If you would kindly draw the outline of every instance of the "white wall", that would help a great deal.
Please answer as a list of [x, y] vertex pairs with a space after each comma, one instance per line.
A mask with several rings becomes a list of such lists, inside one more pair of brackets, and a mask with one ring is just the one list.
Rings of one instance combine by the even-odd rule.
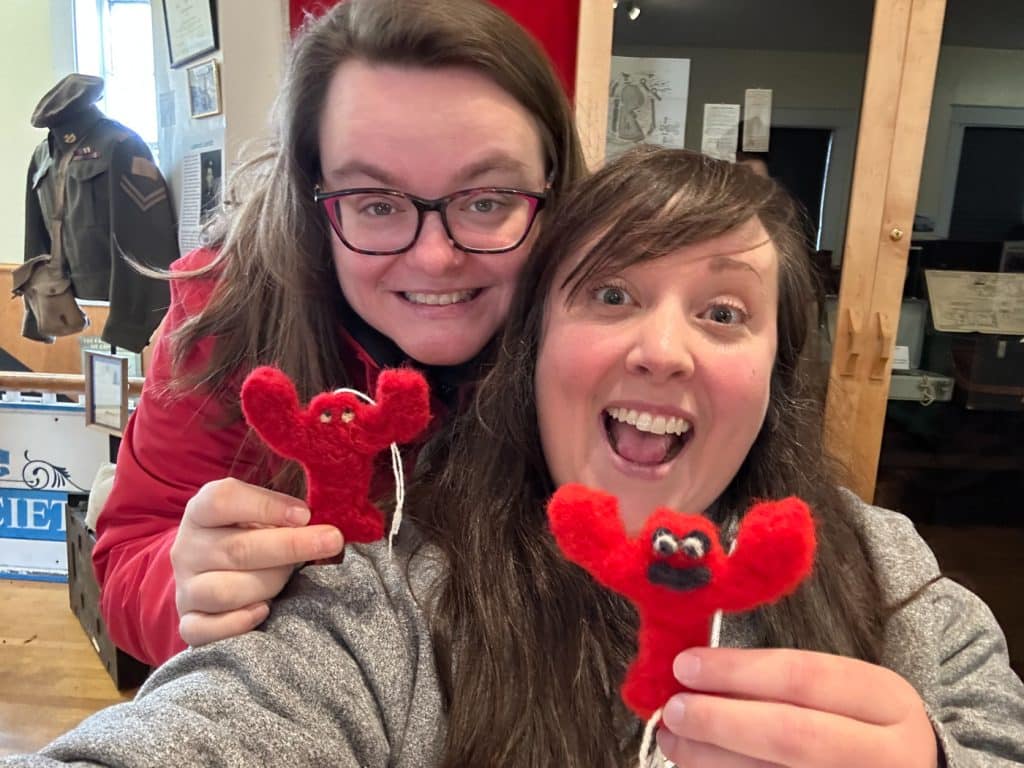
[[824, 203], [820, 248], [833, 252], [833, 262], [838, 265], [843, 247], [856, 140], [857, 122], [862, 99], [866, 54], [686, 47], [645, 47], [615, 46], [615, 55], [687, 58], [691, 61], [685, 136], [685, 143], [688, 149], [700, 150], [704, 103], [743, 103], [746, 88], [765, 88], [773, 90], [773, 117], [777, 124], [790, 127], [827, 128], [833, 130], [834, 140]]
[[171, 188], [175, 211], [180, 207], [182, 178], [181, 163], [186, 152], [205, 147], [223, 147], [225, 119], [224, 113], [194, 120], [190, 115], [187, 67], [212, 58], [220, 63], [224, 59], [221, 50], [171, 70], [162, 0], [152, 0], [153, 47], [158, 113], [158, 138], [160, 167]]
[[[220, 0], [218, 6], [221, 34], [221, 47], [225, 54], [222, 76], [226, 115], [225, 154], [229, 165], [236, 160], [248, 142], [269, 135], [271, 109], [278, 92], [289, 43], [287, 1], [281, 0]], [[254, 6], [259, 6], [260, 12], [254, 12]]]
[[[680, 47], [616, 46], [615, 55], [691, 58], [691, 71], [686, 129], [687, 148], [699, 149], [704, 103], [742, 103], [745, 88], [772, 88], [774, 109], [838, 109], [860, 111], [867, 54]], [[957, 105], [1024, 108], [1024, 51], [943, 46], [939, 61], [921, 179], [917, 211], [938, 221], [942, 219], [943, 186], [949, 178], [946, 167], [952, 106]]]
[[26, 173], [33, 150], [46, 136], [46, 131], [31, 127], [30, 118], [37, 102], [59, 79], [73, 70], [73, 57], [70, 0], [3, 0], [0, 4], [0, 88], [0, 168], [4, 169], [0, 182], [0, 263], [21, 263], [24, 252], [24, 217]]
[[943, 46], [940, 53], [923, 166], [917, 211], [938, 220], [942, 218], [941, 206], [945, 166], [949, 142], [951, 110], [953, 105], [1024, 108], [1024, 51], [970, 48]]
[[[218, 0], [218, 51], [177, 68], [170, 69], [163, 11], [163, 0], [152, 0], [155, 67], [158, 103], [165, 102], [165, 109], [158, 119], [161, 167], [171, 187], [177, 209], [180, 203], [181, 187], [181, 163], [185, 153], [220, 146], [224, 151], [224, 173], [228, 172], [248, 142], [267, 136], [269, 111], [277, 94], [288, 41], [287, 9], [286, 0]], [[192, 119], [189, 110], [186, 67], [211, 58], [219, 61], [223, 113], [218, 115]]]
[[806, 109], [860, 109], [867, 54], [680, 47], [617, 47], [615, 55], [686, 58], [691, 60], [689, 93], [685, 135], [687, 148], [700, 150], [704, 103], [743, 103], [745, 88], [773, 88], [773, 108]]

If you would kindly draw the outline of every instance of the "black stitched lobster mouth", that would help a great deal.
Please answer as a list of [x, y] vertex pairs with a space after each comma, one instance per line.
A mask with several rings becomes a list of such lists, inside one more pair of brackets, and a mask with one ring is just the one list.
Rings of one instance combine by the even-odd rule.
[[648, 580], [653, 584], [677, 591], [690, 591], [710, 584], [711, 576], [709, 568], [701, 566], [689, 567], [675, 567], [664, 561], [651, 563], [647, 572]]

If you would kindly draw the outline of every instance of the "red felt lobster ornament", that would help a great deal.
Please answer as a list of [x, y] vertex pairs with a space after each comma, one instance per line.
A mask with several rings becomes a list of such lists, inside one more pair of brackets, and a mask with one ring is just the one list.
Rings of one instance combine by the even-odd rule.
[[639, 613], [638, 654], [630, 666], [621, 689], [623, 700], [631, 710], [645, 721], [684, 687], [672, 676], [673, 658], [688, 647], [706, 645], [715, 611], [742, 612], [776, 600], [794, 591], [813, 566], [815, 546], [814, 523], [807, 505], [796, 497], [754, 505], [743, 517], [731, 556], [723, 550], [715, 524], [699, 514], [682, 514], [660, 507], [648, 518], [639, 536], [628, 537], [620, 518], [617, 498], [575, 483], [561, 487], [547, 505], [551, 532], [566, 558], [587, 570], [598, 582], [630, 599]]
[[303, 409], [292, 381], [282, 371], [265, 365], [253, 370], [244, 381], [241, 391], [242, 410], [248, 423], [275, 452], [284, 457], [298, 461], [304, 468], [308, 489], [307, 500], [311, 513], [310, 524], [327, 523], [338, 527], [347, 542], [371, 542], [383, 538], [385, 530], [383, 514], [368, 500], [375, 456], [391, 444], [410, 442], [425, 429], [430, 419], [429, 388], [422, 375], [411, 369], [390, 369], [382, 371], [378, 378], [374, 405], [367, 403], [351, 391], [326, 392], [318, 395]]

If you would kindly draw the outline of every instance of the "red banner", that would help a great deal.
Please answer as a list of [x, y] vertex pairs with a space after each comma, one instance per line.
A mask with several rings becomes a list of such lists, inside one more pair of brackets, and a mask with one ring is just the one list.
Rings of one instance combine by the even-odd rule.
[[[579, 16], [579, 0], [490, 0], [497, 6], [514, 18], [539, 41], [548, 54], [570, 97], [574, 91], [578, 24]], [[298, 28], [307, 12], [317, 16], [340, 0], [289, 0], [289, 15], [292, 32]]]

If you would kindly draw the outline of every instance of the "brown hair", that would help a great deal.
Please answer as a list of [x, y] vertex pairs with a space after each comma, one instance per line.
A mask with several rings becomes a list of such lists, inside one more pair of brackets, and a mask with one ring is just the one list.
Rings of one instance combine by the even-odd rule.
[[236, 397], [231, 378], [260, 364], [273, 363], [290, 375], [303, 399], [327, 389], [351, 384], [336, 350], [344, 303], [330, 256], [330, 229], [313, 199], [313, 189], [320, 176], [319, 125], [328, 85], [339, 65], [351, 59], [424, 68], [465, 67], [489, 77], [511, 95], [537, 120], [552, 177], [550, 196], [556, 200], [565, 185], [585, 171], [568, 101], [544, 53], [520, 26], [485, 0], [346, 0], [318, 19], [309, 18], [296, 39], [276, 109], [276, 136], [267, 148], [231, 175], [223, 210], [211, 230], [211, 245], [219, 253], [209, 268], [184, 276], [193, 277], [213, 273], [219, 277], [212, 298], [200, 314], [183, 324], [172, 339], [173, 361], [180, 371], [198, 339], [217, 338], [211, 361], [200, 370], [189, 370], [174, 384], [182, 388], [204, 387], [232, 406]]
[[462, 414], [439, 442], [421, 482], [412, 492], [411, 512], [428, 538], [446, 554], [450, 569], [432, 615], [439, 670], [446, 689], [449, 716], [445, 765], [565, 766], [622, 766], [635, 759], [637, 724], [620, 705], [617, 687], [634, 650], [635, 615], [630, 607], [561, 557], [547, 529], [544, 504], [554, 489], [541, 450], [534, 399], [534, 377], [546, 304], [551, 299], [559, 266], [595, 241], [563, 285], [571, 292], [593, 277], [663, 255], [726, 232], [757, 216], [770, 236], [779, 255], [778, 347], [767, 419], [746, 460], [711, 514], [720, 523], [735, 523], [754, 499], [801, 494], [817, 513], [820, 540], [815, 575], [792, 597], [757, 613], [758, 625], [764, 644], [828, 651], [875, 661], [880, 639], [878, 589], [844, 502], [821, 451], [821, 405], [810, 396], [801, 353], [808, 336], [808, 309], [814, 298], [812, 274], [796, 209], [778, 185], [744, 168], [685, 151], [640, 149], [616, 160], [576, 187], [542, 234], [529, 260], [509, 317], [496, 364], [480, 386], [475, 409]]

